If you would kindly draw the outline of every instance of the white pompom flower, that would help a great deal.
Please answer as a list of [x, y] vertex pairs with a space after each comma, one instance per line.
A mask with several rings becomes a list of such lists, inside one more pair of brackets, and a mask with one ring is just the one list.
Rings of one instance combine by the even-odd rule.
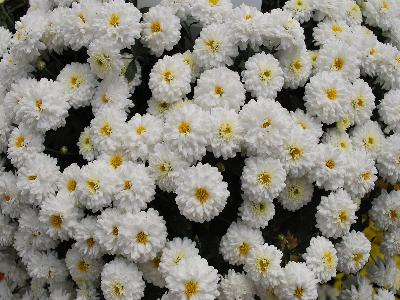
[[284, 208], [290, 211], [294, 211], [298, 210], [307, 204], [312, 200], [313, 193], [314, 191], [314, 187], [312, 183], [308, 178], [309, 177], [303, 176], [305, 177], [288, 177], [285, 182], [285, 187], [279, 195], [278, 200]]
[[368, 120], [362, 124], [357, 125], [351, 132], [351, 138], [352, 142], [355, 147], [363, 149], [375, 159], [377, 158], [384, 145], [385, 138], [381, 128], [379, 124], [375, 121]]
[[374, 199], [372, 203], [372, 207], [369, 212], [369, 215], [374, 222], [378, 228], [385, 230], [392, 229], [398, 229], [400, 226], [400, 203], [398, 200], [400, 196], [400, 191], [393, 190], [389, 193], [383, 191], [378, 197]]
[[246, 300], [254, 300], [255, 289], [254, 285], [248, 277], [244, 273], [240, 273], [236, 272], [232, 269], [229, 269], [227, 274], [221, 279], [220, 286], [220, 291], [221, 293], [220, 298], [224, 300], [233, 300], [237, 299]]
[[274, 217], [275, 213], [275, 208], [273, 202], [269, 201], [270, 200], [253, 201], [244, 196], [244, 200], [242, 204], [239, 208], [238, 214], [244, 223], [254, 228], [259, 228], [263, 229], [268, 226], [269, 221]]
[[228, 187], [227, 183], [223, 181], [223, 178], [218, 169], [207, 164], [198, 163], [196, 166], [193, 166], [182, 172], [177, 180], [176, 196], [175, 200], [182, 215], [191, 221], [200, 222], [209, 221], [221, 213], [227, 202], [229, 195]]
[[89, 56], [88, 61], [93, 72], [95, 74], [100, 78], [104, 79], [105, 77], [113, 75], [118, 75], [123, 67], [123, 63], [119, 47], [113, 42], [108, 41], [104, 40], [95, 40], [89, 44], [87, 52]]
[[394, 89], [385, 94], [384, 98], [381, 101], [378, 107], [380, 117], [387, 126], [387, 131], [393, 130], [396, 132], [400, 132], [400, 107], [398, 104], [398, 100], [400, 97], [400, 90]]

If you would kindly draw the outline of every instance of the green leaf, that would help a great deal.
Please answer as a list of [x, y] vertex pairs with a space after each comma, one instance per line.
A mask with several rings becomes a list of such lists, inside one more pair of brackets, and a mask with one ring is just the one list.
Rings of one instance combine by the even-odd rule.
[[133, 80], [137, 71], [136, 63], [134, 58], [129, 64], [127, 67], [125, 74], [126, 79], [129, 81], [129, 82]]

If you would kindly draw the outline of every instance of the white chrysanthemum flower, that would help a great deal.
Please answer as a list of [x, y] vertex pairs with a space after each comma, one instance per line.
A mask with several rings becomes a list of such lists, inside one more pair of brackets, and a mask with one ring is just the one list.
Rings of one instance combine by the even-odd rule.
[[372, 26], [379, 27], [384, 30], [389, 30], [391, 26], [391, 20], [396, 17], [400, 11], [400, 6], [397, 1], [391, 0], [370, 0], [363, 4], [363, 14], [366, 18], [366, 23]]
[[391, 291], [384, 289], [381, 288], [377, 290], [377, 294], [375, 294], [374, 293], [373, 300], [394, 300], [396, 299], [395, 294]]
[[57, 81], [61, 83], [63, 91], [67, 96], [68, 101], [72, 107], [76, 108], [88, 105], [93, 95], [95, 86], [96, 87], [97, 83], [96, 79], [93, 73], [92, 73], [88, 64], [72, 63], [67, 65], [62, 69], [57, 77]]
[[1, 27], [0, 30], [0, 57], [2, 57], [4, 53], [6, 53], [8, 48], [9, 48], [12, 36], [12, 34], [7, 28], [3, 27]]
[[82, 167], [80, 177], [78, 181], [76, 192], [76, 196], [80, 203], [87, 208], [92, 210], [97, 211], [111, 204], [113, 188], [115, 185], [116, 176], [110, 169], [106, 162], [97, 160], [98, 161], [91, 162]]
[[241, 178], [241, 183], [242, 191], [250, 198], [256, 200], [258, 199], [271, 201], [278, 196], [285, 186], [286, 172], [283, 167], [282, 163], [278, 160], [270, 158], [258, 157], [251, 157], [246, 159]]
[[400, 90], [390, 90], [384, 97], [381, 101], [378, 107], [379, 109], [379, 115], [382, 120], [387, 126], [386, 131], [394, 130], [396, 132], [400, 132], [400, 105], [398, 105], [398, 100], [400, 97]]
[[307, 265], [310, 269], [315, 274], [316, 278], [320, 283], [324, 283], [330, 280], [331, 278], [336, 276], [336, 270], [338, 259], [334, 246], [329, 240], [321, 236], [311, 238], [310, 247], [307, 247], [306, 252], [303, 256]]
[[60, 239], [61, 240], [66, 240], [70, 238], [73, 234], [73, 229], [80, 215], [80, 213], [75, 205], [75, 199], [71, 195], [64, 191], [60, 191], [56, 197], [50, 197], [43, 201], [41, 205], [41, 209], [39, 213], [39, 220], [47, 226], [47, 232], [51, 237]]
[[106, 300], [114, 300], [118, 299], [125, 300], [140, 300], [144, 295], [145, 283], [142, 278], [142, 272], [140, 272], [135, 264], [123, 258], [115, 258], [114, 260], [104, 265], [104, 267], [101, 273], [101, 289]]
[[283, 254], [280, 250], [273, 246], [266, 244], [262, 244], [260, 245], [256, 245], [250, 252], [248, 256], [245, 261], [244, 269], [249, 277], [256, 283], [269, 288], [273, 288], [279, 285], [282, 280], [283, 272], [281, 266], [280, 266]]
[[227, 109], [234, 109], [237, 113], [243, 105], [245, 100], [245, 90], [240, 81], [240, 77], [236, 72], [232, 71], [225, 67], [221, 67], [207, 70], [201, 74], [200, 78], [197, 80], [197, 84], [194, 90], [193, 102], [205, 109], [209, 109], [217, 107], [221, 107]]
[[264, 21], [263, 14], [255, 7], [247, 5], [243, 3], [241, 5], [233, 9], [231, 18], [231, 23], [233, 27], [233, 31], [238, 42], [240, 50], [245, 50], [249, 46], [253, 49], [258, 50], [260, 45], [262, 45], [263, 41], [263, 27]]
[[296, 111], [290, 111], [290, 115], [295, 124], [299, 127], [298, 128], [302, 129], [311, 136], [315, 138], [316, 142], [318, 142], [323, 133], [322, 127], [322, 123], [314, 117], [311, 116], [300, 109], [296, 109]]
[[351, 226], [357, 219], [355, 213], [357, 209], [357, 205], [352, 200], [347, 192], [342, 189], [340, 189], [335, 192], [331, 192], [328, 197], [322, 195], [321, 201], [317, 208], [316, 219], [317, 223], [316, 226], [324, 236], [335, 238], [340, 237], [349, 232]]
[[61, 31], [66, 29], [62, 27], [62, 23], [66, 21], [66, 17], [71, 10], [63, 8], [54, 8], [53, 10], [49, 10], [47, 21], [47, 25], [42, 37], [42, 41], [45, 45], [48, 50], [56, 52], [57, 54], [61, 54], [66, 47], [66, 43], [63, 35]]
[[157, 253], [165, 247], [167, 232], [166, 223], [156, 210], [151, 208], [146, 211], [141, 211], [135, 214], [129, 213], [125, 215], [125, 219], [121, 226], [121, 231], [122, 245], [121, 249], [122, 253], [132, 260], [139, 262], [145, 262], [156, 257]]
[[120, 111], [113, 108], [104, 108], [98, 112], [95, 117], [91, 121], [90, 127], [92, 132], [93, 146], [100, 152], [111, 152], [115, 151], [122, 146], [123, 137], [126, 132], [126, 123], [125, 125], [126, 116], [125, 112]]
[[190, 164], [183, 159], [179, 154], [171, 150], [166, 144], [163, 143], [155, 145], [154, 150], [149, 157], [149, 167], [154, 177], [159, 188], [168, 192], [174, 191], [176, 187], [176, 181], [180, 174], [184, 169], [188, 168]]
[[232, 4], [231, 0], [198, 0], [193, 2], [191, 9], [191, 15], [197, 20], [199, 20], [202, 25], [205, 25], [225, 22], [230, 16], [232, 9]]
[[36, 204], [40, 204], [41, 202], [49, 197], [54, 196], [58, 188], [59, 180], [61, 175], [57, 164], [57, 160], [43, 153], [35, 153], [37, 154], [32, 154], [18, 170], [18, 177], [17, 186], [20, 191], [22, 196], [25, 197], [26, 202]]
[[64, 282], [66, 281], [69, 274], [67, 269], [65, 263], [64, 259], [59, 259], [56, 252], [50, 251], [45, 252], [35, 252], [31, 253], [28, 259], [27, 264], [27, 270], [29, 275], [33, 278], [38, 279], [42, 279], [49, 283]]
[[374, 188], [377, 177], [377, 171], [374, 160], [363, 150], [357, 150], [355, 149], [349, 152], [349, 157], [347, 161], [345, 176], [345, 181], [344, 188], [354, 197], [358, 197], [362, 198], [365, 194], [369, 192]]
[[244, 196], [244, 200], [242, 204], [239, 208], [238, 214], [244, 223], [254, 228], [259, 228], [263, 229], [268, 226], [269, 221], [273, 218], [275, 214], [275, 210], [273, 202], [267, 200], [255, 201], [251, 200]]
[[273, 99], [275, 98], [277, 94], [282, 88], [284, 83], [283, 72], [279, 64], [279, 61], [270, 54], [266, 54], [263, 52], [254, 55], [247, 60], [245, 64], [245, 69], [242, 73], [243, 80], [245, 84], [246, 89], [251, 92], [253, 97], [263, 97]]
[[16, 117], [25, 125], [33, 128], [40, 132], [44, 132], [50, 129], [55, 129], [64, 125], [65, 125], [65, 119], [68, 114], [69, 104], [66, 95], [63, 93], [61, 83], [43, 78], [39, 81], [30, 81], [31, 84], [23, 86], [22, 97], [19, 108], [16, 113]]
[[197, 105], [191, 103], [183, 106], [181, 109], [172, 111], [167, 114], [164, 126], [164, 140], [165, 144], [176, 151], [185, 159], [190, 162], [200, 160], [206, 153], [206, 147], [209, 143], [210, 138], [209, 121], [210, 117], [209, 113], [204, 111]]
[[154, 7], [151, 7], [147, 13], [143, 14], [142, 29], [141, 40], [145, 46], [149, 48], [154, 55], [161, 56], [165, 50], [170, 51], [179, 41], [181, 36], [180, 32], [181, 28], [180, 20], [169, 7], [159, 5]]
[[[233, 64], [233, 58], [238, 55], [238, 50], [232, 28], [226, 24], [212, 24], [204, 27], [200, 33], [200, 37], [197, 38], [195, 42], [193, 53], [199, 65], [206, 69], [228, 65], [228, 66]], [[229, 0], [222, 0], [225, 1]]]
[[163, 99], [163, 101], [170, 103], [174, 102], [183, 97], [190, 92], [190, 85], [191, 79], [190, 72], [190, 67], [186, 64], [183, 61], [179, 56], [173, 56], [173, 57], [166, 55], [155, 64], [151, 70], [149, 82], [149, 88], [151, 89], [153, 97], [159, 99]]
[[312, 70], [312, 65], [311, 60], [309, 54], [305, 48], [286, 51], [282, 51], [279, 56], [279, 62], [280, 62], [284, 77], [284, 88], [296, 89], [305, 85], [309, 78], [311, 74]]
[[20, 126], [14, 128], [11, 132], [9, 136], [8, 143], [7, 156], [15, 167], [21, 167], [29, 157], [33, 154], [42, 152], [45, 148], [43, 144], [44, 142], [44, 134], [40, 133], [21, 124]]
[[369, 212], [369, 215], [374, 222], [378, 228], [385, 230], [392, 229], [398, 229], [400, 226], [400, 203], [398, 200], [400, 196], [400, 191], [393, 190], [389, 193], [383, 190], [378, 197], [374, 199], [372, 203], [372, 207]]
[[393, 184], [397, 183], [400, 179], [400, 134], [393, 134], [384, 140], [383, 146], [381, 148], [377, 157], [377, 167], [379, 171], [379, 174]]
[[77, 144], [79, 148], [79, 153], [85, 160], [90, 161], [94, 160], [98, 153], [96, 152], [98, 152], [94, 147], [93, 137], [93, 133], [90, 127], [86, 127], [82, 132], [79, 137], [79, 140]]
[[305, 131], [297, 127], [295, 127], [288, 135], [284, 137], [284, 141], [282, 145], [278, 149], [278, 153], [273, 155], [280, 159], [288, 175], [288, 176], [299, 177], [304, 175], [310, 171], [314, 167], [316, 153], [315, 150], [317, 146], [317, 143], [312, 135]]
[[400, 255], [400, 231], [398, 230], [391, 230], [389, 231], [385, 231], [383, 236], [383, 240], [380, 246], [381, 246], [381, 251], [386, 255], [391, 257], [395, 256]]
[[358, 277], [354, 278], [353, 282], [349, 282], [348, 286], [343, 286], [341, 293], [341, 299], [345, 300], [346, 299], [355, 299], [372, 300], [373, 290], [373, 288], [369, 281], [366, 277], [356, 276]]
[[370, 265], [367, 270], [368, 272], [368, 278], [374, 283], [379, 286], [384, 287], [391, 290], [395, 290], [396, 281], [397, 279], [397, 275], [399, 271], [397, 267], [396, 262], [393, 258], [389, 258], [383, 259], [380, 258], [375, 261], [375, 263]]
[[70, 300], [73, 294], [61, 288], [54, 288], [56, 289], [52, 289], [49, 296], [49, 300]]
[[131, 3], [127, 3], [122, 0], [111, 0], [113, 1], [107, 2], [100, 6], [98, 11], [96, 11], [96, 16], [93, 21], [93, 29], [96, 38], [115, 41], [120, 48], [127, 48], [135, 44], [135, 39], [139, 38], [140, 36], [141, 27], [139, 22], [141, 18], [141, 12]]
[[146, 208], [147, 204], [154, 199], [155, 193], [155, 179], [151, 176], [150, 171], [144, 164], [127, 162], [117, 169], [117, 175], [115, 193], [114, 207], [125, 211], [136, 212]]
[[307, 112], [326, 124], [331, 124], [339, 120], [349, 111], [349, 93], [350, 85], [348, 81], [343, 78], [340, 74], [329, 72], [321, 72], [311, 78], [309, 83], [306, 85], [304, 99]]
[[379, 124], [377, 122], [368, 120], [362, 124], [357, 125], [351, 132], [351, 137], [353, 145], [358, 148], [363, 149], [374, 159], [378, 157], [380, 152], [384, 145], [385, 139], [384, 135], [381, 129]]
[[359, 58], [358, 54], [355, 49], [344, 42], [338, 41], [328, 41], [319, 51], [317, 62], [317, 69], [320, 71], [328, 71], [340, 74], [345, 78], [351, 81], [356, 80], [360, 75], [360, 66], [361, 62]]
[[262, 245], [264, 241], [261, 231], [258, 229], [252, 228], [245, 224], [241, 222], [232, 222], [227, 231], [225, 235], [223, 235], [220, 244], [220, 252], [225, 260], [231, 264], [236, 265], [240, 265], [244, 264], [249, 255], [254, 248], [258, 245]]
[[256, 101], [253, 99], [248, 102], [242, 109], [239, 114], [239, 118], [244, 132], [244, 145], [248, 154], [269, 155], [277, 151], [277, 148], [282, 145], [285, 137], [290, 132], [292, 123], [288, 111], [282, 107], [279, 103], [269, 99], [260, 98]]
[[328, 144], [317, 144], [316, 158], [315, 163], [311, 173], [310, 172], [310, 177], [315, 181], [317, 186], [325, 189], [326, 190], [335, 190], [344, 186], [344, 181], [345, 171], [347, 160], [344, 153], [336, 147], [332, 145]]
[[178, 266], [174, 272], [168, 274], [166, 278], [167, 287], [169, 291], [174, 298], [172, 299], [191, 299], [212, 300], [219, 296], [218, 286], [219, 276], [217, 270], [211, 266], [209, 266], [206, 260], [198, 256], [191, 259], [184, 261]]
[[235, 157], [237, 152], [239, 152], [242, 140], [243, 131], [241, 125], [239, 121], [239, 116], [233, 109], [229, 110], [221, 108], [215, 108], [211, 110], [210, 126], [211, 128], [211, 139], [209, 147], [210, 151], [212, 151], [215, 157], [222, 157], [224, 159]]
[[15, 218], [19, 217], [23, 207], [24, 207], [23, 200], [20, 196], [19, 191], [17, 187], [17, 177], [13, 173], [9, 172], [0, 172], [0, 206], [2, 214], [10, 216], [11, 218]]
[[265, 40], [264, 42], [269, 48], [283, 50], [289, 50], [296, 49], [304, 47], [304, 31], [299, 22], [295, 19], [293, 19], [291, 13], [287, 11], [277, 8], [278, 9], [273, 9], [270, 13], [264, 14], [264, 20], [266, 23], [264, 29]]
[[95, 258], [100, 257], [103, 253], [103, 249], [96, 236], [95, 233], [98, 228], [97, 221], [95, 217], [88, 216], [85, 218], [80, 220], [75, 224], [73, 236], [76, 241], [75, 246], [81, 254], [91, 257]]
[[125, 111], [134, 106], [133, 102], [129, 99], [130, 95], [128, 83], [120, 76], [107, 76], [104, 80], [103, 79], [97, 88], [94, 95], [90, 102], [94, 115], [104, 108], [109, 107], [116, 110]]
[[165, 278], [169, 274], [175, 271], [178, 267], [183, 261], [189, 261], [198, 255], [199, 251], [196, 247], [196, 243], [186, 237], [182, 238], [175, 238], [172, 240], [167, 242], [165, 247], [162, 252], [159, 265], [159, 270]]
[[193, 5], [194, 1], [192, 0], [161, 0], [160, 5], [167, 7], [169, 7], [174, 13], [176, 15], [182, 20], [186, 20], [190, 14], [192, 5]]
[[366, 82], [361, 79], [358, 79], [353, 82], [350, 93], [351, 108], [350, 109], [350, 119], [356, 124], [362, 124], [369, 120], [375, 107], [375, 97], [370, 86]]
[[0, 231], [1, 235], [0, 240], [0, 246], [3, 247], [8, 247], [12, 245], [13, 243], [14, 238], [14, 234], [17, 229], [17, 225], [14, 223], [12, 223], [11, 219], [7, 216], [0, 214]]
[[285, 187], [279, 195], [278, 200], [284, 208], [290, 211], [295, 211], [301, 208], [312, 200], [313, 193], [314, 191], [314, 187], [311, 181], [306, 177], [302, 177], [296, 178], [292, 177], [288, 177], [285, 182]]
[[150, 283], [157, 287], [164, 288], [166, 284], [164, 276], [161, 273], [159, 269], [160, 259], [160, 254], [159, 254], [154, 258], [144, 263], [139, 263], [139, 270], [142, 271], [144, 280], [148, 283]]
[[132, 159], [136, 159], [139, 158], [143, 161], [147, 160], [149, 156], [154, 150], [154, 146], [162, 141], [163, 129], [163, 120], [159, 117], [148, 114], [141, 115], [136, 113], [127, 123], [127, 133], [129, 136], [126, 142], [126, 147]]
[[254, 285], [248, 277], [243, 273], [236, 273], [233, 269], [229, 269], [227, 274], [221, 279], [220, 286], [220, 291], [221, 293], [219, 297], [222, 300], [234, 300], [238, 299], [245, 300], [254, 300], [255, 289]]
[[306, 263], [300, 263], [291, 261], [287, 264], [283, 270], [283, 278], [280, 283], [276, 290], [277, 295], [279, 295], [279, 299], [286, 300], [295, 300], [299, 299], [306, 300], [316, 300], [318, 296], [317, 289], [317, 281], [313, 272], [307, 268]]
[[66, 253], [65, 261], [70, 273], [72, 278], [75, 282], [86, 281], [97, 281], [98, 277], [100, 276], [100, 272], [103, 266], [101, 258], [93, 258], [89, 256], [81, 254], [78, 249], [74, 244]]
[[101, 215], [97, 216], [97, 226], [95, 230], [95, 238], [106, 251], [111, 254], [119, 254], [122, 248], [121, 227], [126, 221], [126, 213], [123, 213], [117, 209], [113, 209], [109, 208], [102, 211]]
[[[183, 55], [178, 54], [174, 54], [182, 58], [185, 64], [186, 64], [190, 67], [191, 71], [191, 81], [194, 82], [195, 82], [196, 78], [198, 78], [202, 70], [200, 68], [196, 59], [191, 51], [187, 50], [186, 51], [181, 54]], [[169, 1], [171, 0], [166, 0]]]
[[324, 143], [329, 144], [344, 152], [346, 152], [350, 153], [353, 148], [351, 140], [349, 136], [346, 132], [342, 132], [336, 128], [328, 128], [324, 134], [322, 141]]
[[290, 1], [286, 1], [284, 6], [284, 10], [289, 12], [292, 14], [293, 18], [297, 20], [301, 23], [308, 22], [313, 14], [314, 4], [312, 0], [288, 0]]
[[[4, 114], [7, 110], [6, 118], [2, 121], [8, 124], [10, 121], [14, 121], [16, 123], [20, 123], [21, 120], [16, 118], [16, 112], [20, 109], [21, 105], [20, 101], [25, 94], [25, 90], [27, 86], [31, 86], [35, 85], [36, 81], [34, 78], [26, 78], [18, 76], [20, 78], [14, 82], [10, 85], [9, 90], [5, 95], [2, 104], [4, 108]], [[0, 61], [0, 70], [1, 68], [1, 64], [4, 60], [4, 59]]]
[[54, 32], [58, 35], [62, 35], [64, 41], [67, 46], [71, 47], [71, 49], [76, 51], [83, 47], [88, 47], [94, 36], [93, 22], [96, 17], [96, 13], [100, 8], [101, 4], [97, 1], [90, 1], [74, 2], [71, 9], [66, 8], [58, 9], [57, 17], [62, 18], [59, 21], [60, 24], [56, 23], [59, 27], [60, 32], [56, 31]]
[[63, 170], [60, 181], [60, 188], [59, 186], [60, 191], [65, 191], [71, 194], [72, 195], [74, 195], [80, 175], [81, 171], [80, 167], [75, 163], [73, 163]]
[[362, 269], [367, 262], [369, 258], [371, 247], [371, 243], [362, 232], [357, 232], [353, 230], [351, 232], [345, 235], [340, 243], [336, 244], [336, 248], [338, 252], [338, 270], [347, 274], [351, 273], [355, 273]]
[[[15, 53], [9, 52], [3, 54], [3, 58], [0, 61], [0, 78], [2, 85], [0, 91], [4, 94], [6, 88], [13, 84], [14, 82], [23, 78], [27, 77], [28, 73], [34, 71], [34, 68], [29, 60], [29, 57], [26, 56], [18, 57]], [[15, 111], [15, 108], [13, 108], [9, 111]]]
[[92, 71], [99, 77], [103, 79], [108, 76], [115, 76], [119, 74], [123, 66], [122, 58], [120, 53], [120, 49], [112, 42], [104, 40], [96, 40], [91, 42], [88, 48], [87, 52], [89, 56], [88, 61], [90, 65]]
[[337, 42], [346, 41], [346, 39], [351, 33], [351, 27], [343, 20], [336, 20], [326, 19], [323, 21], [318, 23], [316, 27], [313, 28], [313, 33], [314, 43], [317, 45], [324, 46], [325, 44], [332, 49], [332, 42]]
[[197, 165], [182, 171], [177, 180], [176, 196], [175, 200], [182, 215], [183, 215], [188, 219], [195, 222], [200, 222], [209, 221], [218, 215], [222, 211], [226, 204], [229, 196], [228, 186], [219, 172], [218, 169], [207, 164], [198, 163]]

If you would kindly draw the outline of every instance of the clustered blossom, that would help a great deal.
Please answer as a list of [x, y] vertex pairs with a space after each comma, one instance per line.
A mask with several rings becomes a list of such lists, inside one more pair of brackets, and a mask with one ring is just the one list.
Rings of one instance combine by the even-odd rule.
[[[15, 22], [15, 32], [0, 27], [0, 299], [129, 300], [146, 299], [146, 283], [166, 289], [161, 300], [250, 300], [259, 299], [300, 300], [333, 299], [393, 300], [400, 287], [400, 105], [400, 2], [393, 0], [289, 0], [280, 8], [264, 13], [244, 3], [235, 8], [231, 0], [163, 0], [143, 14], [131, 1], [117, 0], [30, 0], [28, 12]], [[237, 204], [237, 218], [228, 224], [212, 257], [202, 257], [203, 251], [196, 238], [177, 237], [169, 229], [172, 218], [184, 218], [196, 227], [212, 225], [213, 220], [225, 221], [223, 214], [225, 207], [232, 204], [232, 186], [226, 173], [233, 172], [243, 201]], [[94, 116], [80, 134], [77, 146], [84, 163], [61, 168], [45, 147], [46, 133], [65, 127], [70, 110], [90, 108]], [[279, 231], [280, 211], [289, 215], [304, 208], [315, 212], [315, 234], [303, 244]], [[42, 55], [62, 56], [66, 49], [85, 53], [83, 60], [68, 62], [50, 79], [38, 76]], [[151, 95], [146, 113], [134, 113], [136, 87], [142, 84], [142, 66], [148, 61], [135, 52], [139, 46], [154, 60], [143, 83]], [[164, 216], [154, 204], [161, 190], [176, 200], [162, 205], [172, 206], [180, 216]], [[329, 292], [329, 283], [338, 273], [347, 274], [340, 295]], [[222, 258], [231, 268], [222, 275], [207, 258]], [[290, 90], [305, 90], [298, 109], [292, 108]], [[385, 43], [375, 36], [370, 27], [384, 31]], [[307, 50], [306, 34], [310, 35], [317, 50]], [[311, 20], [317, 25], [309, 33], [301, 25]], [[201, 27], [197, 35], [190, 31], [189, 20]], [[363, 198], [371, 195], [373, 200], [367, 213]], [[355, 231], [355, 223], [365, 224], [370, 225], [363, 231]], [[390, 190], [378, 193], [376, 188], [390, 185]], [[233, 159], [241, 159], [242, 165], [236, 164], [231, 171]], [[374, 88], [384, 91], [378, 97]], [[191, 50], [183, 49], [191, 41]], [[136, 72], [131, 79], [132, 65]]]

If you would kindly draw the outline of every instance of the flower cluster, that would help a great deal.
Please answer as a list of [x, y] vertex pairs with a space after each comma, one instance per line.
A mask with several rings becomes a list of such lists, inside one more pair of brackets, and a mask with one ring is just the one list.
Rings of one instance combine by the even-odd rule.
[[[393, 0], [289, 0], [282, 7], [264, 13], [244, 4], [234, 8], [230, 0], [165, 0], [142, 14], [129, 0], [30, 0], [28, 12], [16, 23], [14, 33], [0, 26], [0, 150], [3, 154], [0, 169], [0, 299], [92, 299], [123, 300], [151, 299], [145, 293], [146, 283], [165, 289], [160, 300], [236, 300], [270, 299], [289, 300], [340, 299], [393, 300], [400, 287], [400, 215], [400, 68], [400, 2]], [[77, 146], [84, 163], [75, 162], [63, 169], [46, 146], [46, 135], [65, 126], [70, 113], [89, 106], [94, 116], [80, 134]], [[237, 212], [218, 241], [220, 247], [207, 256], [195, 236], [179, 236], [171, 233], [168, 221], [180, 217], [198, 228], [212, 224], [233, 200], [233, 185], [240, 185], [241, 197]], [[300, 241], [279, 231], [280, 219], [312, 206], [315, 227], [311, 235]], [[62, 57], [68, 50], [80, 54], [79, 59], [68, 60], [54, 77], [40, 75], [45, 66], [44, 56]], [[151, 94], [145, 114], [135, 110], [138, 86], [145, 86]], [[179, 215], [166, 216], [154, 203], [170, 198]], [[380, 28], [388, 39], [384, 43], [368, 28]], [[215, 256], [231, 267], [225, 272], [219, 271]], [[295, 105], [290, 94], [296, 90], [302, 95]], [[316, 24], [307, 34], [302, 23]], [[190, 28], [193, 24], [201, 29], [198, 35]], [[235, 182], [230, 179], [229, 172], [236, 175]], [[142, 77], [145, 67], [150, 73]]]

